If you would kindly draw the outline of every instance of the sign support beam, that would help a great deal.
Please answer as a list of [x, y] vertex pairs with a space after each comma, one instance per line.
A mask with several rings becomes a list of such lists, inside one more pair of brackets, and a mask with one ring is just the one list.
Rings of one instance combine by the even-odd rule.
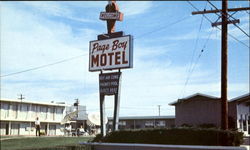
[[106, 126], [104, 118], [105, 112], [105, 100], [104, 102], [105, 98], [105, 95], [101, 94], [100, 95], [100, 111], [101, 125], [101, 133], [104, 137], [106, 134]]
[[117, 131], [119, 126], [119, 117], [120, 103], [120, 90], [121, 82], [120, 84], [121, 80], [121, 76], [120, 75], [119, 84], [118, 92], [119, 93], [115, 94], [114, 98], [115, 96], [114, 100], [115, 98], [114, 108], [113, 123], [113, 129], [111, 130], [116, 131]]
[[[131, 35], [124, 36], [123, 31], [115, 32], [115, 21], [123, 21], [123, 13], [119, 12], [119, 8], [115, 1], [109, 1], [105, 8], [106, 12], [100, 12], [100, 19], [106, 21], [107, 21], [107, 34], [102, 34], [97, 36], [97, 40], [93, 41], [90, 41], [89, 46], [89, 71], [100, 71], [99, 78], [99, 91], [100, 109], [101, 135], [104, 136], [106, 135], [105, 110], [105, 95], [114, 95], [114, 110], [112, 131], [118, 130], [119, 124], [120, 91], [121, 73], [120, 69], [131, 68], [133, 67], [133, 58], [132, 54], [133, 46], [133, 40]], [[118, 68], [118, 72], [103, 73], [103, 70], [113, 70]]]

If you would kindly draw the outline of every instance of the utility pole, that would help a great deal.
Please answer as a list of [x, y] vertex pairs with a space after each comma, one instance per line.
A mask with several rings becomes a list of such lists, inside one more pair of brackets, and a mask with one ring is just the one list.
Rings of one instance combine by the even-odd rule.
[[221, 34], [221, 127], [223, 130], [227, 130], [228, 128], [228, 110], [227, 91], [227, 76], [228, 68], [227, 70], [228, 61], [227, 59], [228, 55], [228, 45], [227, 47], [228, 41], [228, 24], [234, 24], [239, 23], [239, 19], [229, 20], [228, 15], [229, 17], [228, 12], [233, 12], [246, 10], [250, 10], [250, 7], [244, 8], [238, 8], [228, 9], [228, 0], [222, 0], [222, 10], [217, 9], [215, 10], [205, 11], [207, 10], [202, 11], [192, 12], [193, 15], [199, 14], [216, 13], [221, 13], [222, 22], [218, 22], [212, 23], [213, 28], [215, 26], [222, 25]]
[[21, 100], [21, 103], [24, 98], [25, 100], [25, 97], [22, 97], [25, 95], [20, 94], [20, 98], [17, 98]]
[[79, 99], [78, 98], [74, 100], [77, 102], [74, 103], [74, 107], [76, 107], [77, 115], [77, 119], [78, 117], [78, 111]]
[[160, 112], [161, 110], [160, 109], [161, 105], [158, 105], [158, 109], [159, 115], [160, 117]]
[[22, 110], [22, 100], [26, 98], [22, 96], [24, 95], [20, 94], [20, 98], [17, 98], [21, 100], [20, 106], [20, 110]]

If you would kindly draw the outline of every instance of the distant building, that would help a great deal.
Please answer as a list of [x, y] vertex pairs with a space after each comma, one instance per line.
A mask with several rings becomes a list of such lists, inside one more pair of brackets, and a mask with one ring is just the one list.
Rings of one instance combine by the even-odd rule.
[[[221, 105], [220, 98], [215, 97], [203, 94], [198, 93], [193, 95], [192, 95], [182, 99], [177, 100], [176, 102], [170, 103], [170, 105], [175, 106], [175, 122], [176, 126], [184, 126], [182, 125], [192, 126], [209, 125], [209, 124], [219, 128], [221, 127]], [[228, 124], [230, 129], [237, 129], [242, 132], [243, 132], [245, 136], [250, 136], [250, 93], [237, 97], [232, 99], [228, 101]]]
[[[175, 125], [175, 117], [173, 116], [132, 116], [128, 117], [119, 117], [119, 128], [120, 130], [127, 129], [136, 129], [153, 128], [167, 128], [174, 127]], [[109, 117], [108, 120], [108, 129], [112, 129], [112, 122], [113, 118], [111, 117]]]
[[72, 126], [73, 129], [80, 128], [81, 124], [82, 125], [84, 126], [82, 127], [86, 129], [87, 127], [86, 123], [87, 119], [86, 106], [80, 105], [76, 106], [72, 105], [73, 106], [67, 106], [66, 109], [66, 114], [68, 114], [77, 110], [78, 110], [78, 113], [76, 117], [72, 118], [71, 122]]
[[250, 136], [250, 93], [249, 93], [238, 97], [231, 99], [228, 106], [229, 110], [229, 125], [233, 128], [237, 128], [239, 131], [244, 132], [244, 135], [249, 136]]
[[60, 124], [66, 112], [65, 110], [66, 106], [65, 104], [47, 103], [38, 102], [22, 100], [5, 99], [1, 99], [0, 101], [1, 107], [0, 129], [0, 134], [3, 135], [35, 135], [35, 126], [34, 124], [36, 117], [40, 117], [39, 118], [41, 125], [41, 132], [42, 132], [46, 135], [62, 135], [64, 134], [63, 130], [63, 126]]
[[175, 106], [175, 123], [176, 127], [185, 125], [189, 126], [198, 126], [208, 124], [213, 125], [220, 128], [221, 122], [220, 123], [221, 117], [221, 109], [220, 100], [219, 98], [203, 94], [198, 93], [193, 95], [192, 95], [185, 98], [179, 99], [175, 102], [168, 104], [174, 106]]

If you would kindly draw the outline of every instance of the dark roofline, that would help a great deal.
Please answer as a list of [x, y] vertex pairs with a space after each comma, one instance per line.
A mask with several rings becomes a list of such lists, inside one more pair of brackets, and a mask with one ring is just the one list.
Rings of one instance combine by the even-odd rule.
[[230, 102], [235, 102], [239, 101], [244, 100], [244, 99], [249, 97], [250, 99], [250, 93], [245, 93], [247, 94], [244, 94], [240, 96], [234, 98], [229, 101]]
[[[175, 116], [122, 116], [124, 117], [119, 117], [119, 120], [138, 120], [153, 119], [175, 119]], [[113, 120], [113, 117], [108, 117], [108, 120]]]
[[193, 94], [184, 98], [180, 99], [178, 99], [178, 100], [168, 104], [174, 106], [177, 104], [184, 101], [189, 100], [193, 97], [197, 96], [208, 97], [206, 98], [216, 99], [220, 99], [217, 97], [213, 96], [200, 93], [197, 93]]

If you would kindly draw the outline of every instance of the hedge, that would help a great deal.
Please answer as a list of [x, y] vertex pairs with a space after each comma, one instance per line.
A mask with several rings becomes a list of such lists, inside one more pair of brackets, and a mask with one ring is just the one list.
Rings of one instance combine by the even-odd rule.
[[196, 145], [219, 146], [238, 146], [243, 143], [243, 133], [235, 131], [231, 131], [227, 130], [228, 131], [217, 129], [192, 128], [174, 128], [170, 129], [153, 129], [133, 130], [129, 130], [117, 131], [109, 133], [104, 137], [100, 135], [98, 135], [94, 138], [92, 142], [97, 142], [120, 143], [132, 143], [153, 144], [159, 144], [182, 145]]

